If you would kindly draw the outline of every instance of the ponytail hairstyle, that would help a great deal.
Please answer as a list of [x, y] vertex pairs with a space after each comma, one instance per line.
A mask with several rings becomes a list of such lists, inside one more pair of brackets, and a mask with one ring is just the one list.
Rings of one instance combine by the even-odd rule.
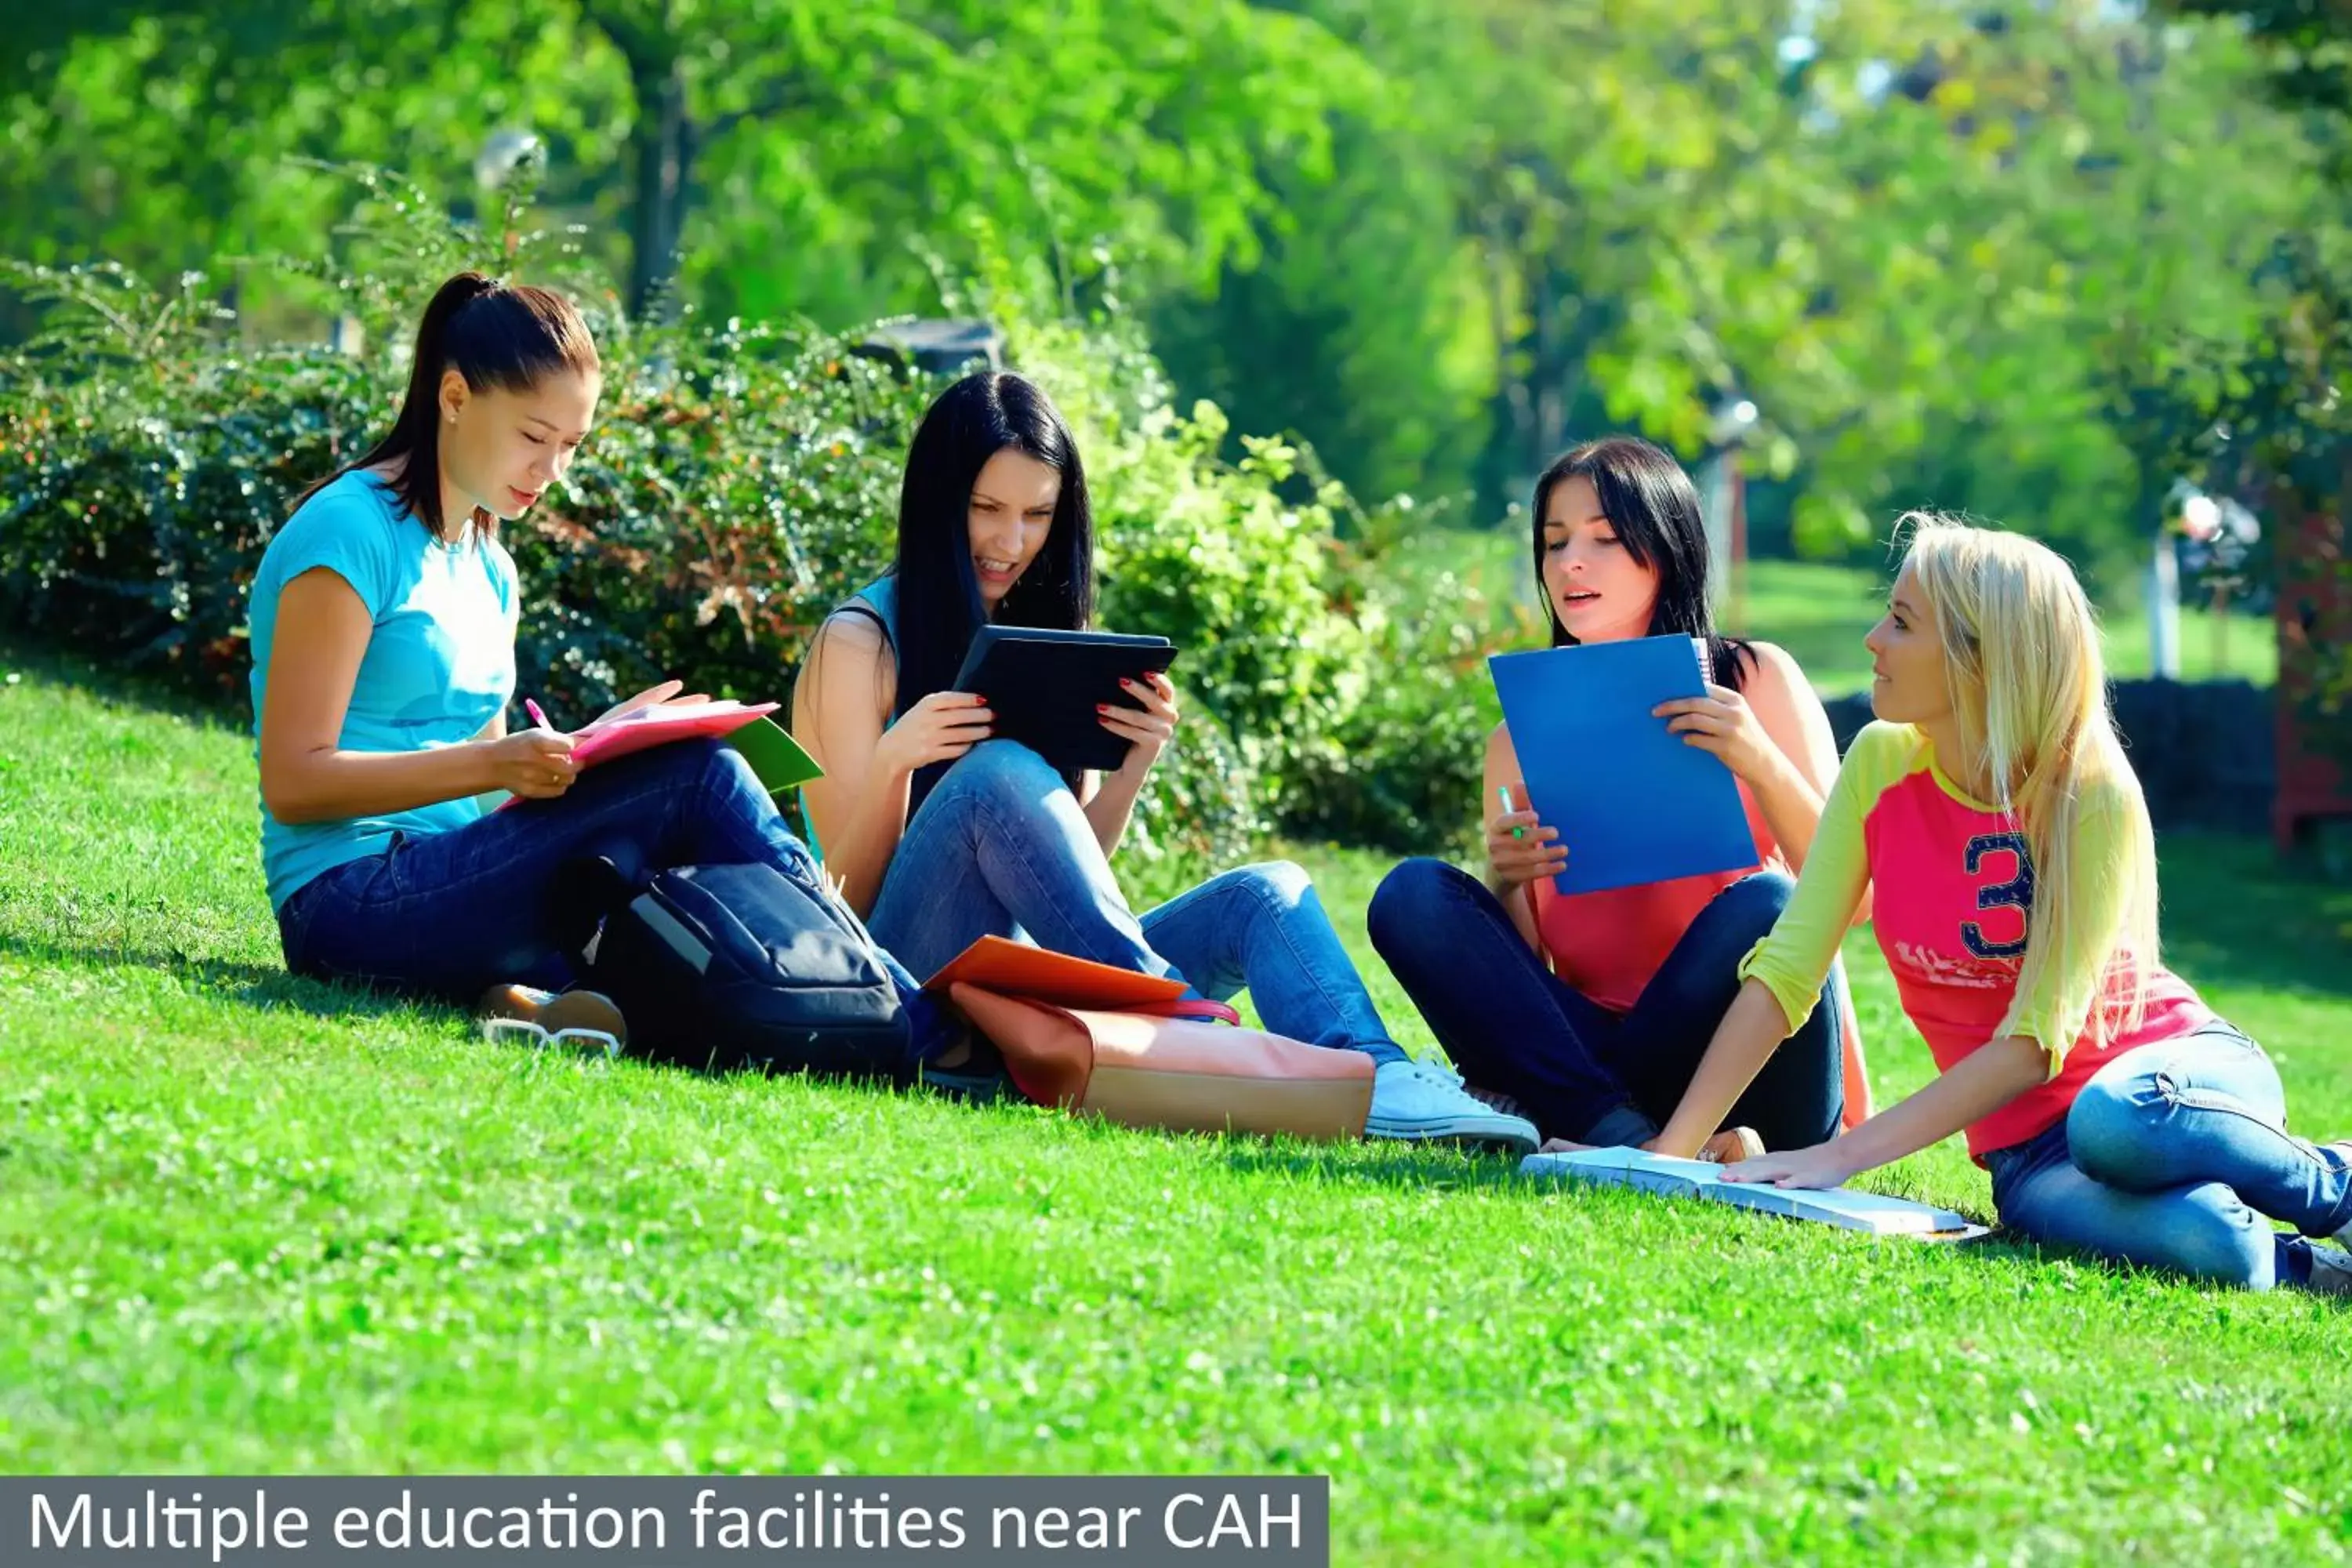
[[[2157, 868], [2152, 828], [2141, 788], [2126, 760], [2111, 712], [2096, 617], [2069, 564], [2036, 540], [1916, 511], [1900, 520], [1897, 537], [1909, 534], [1906, 558], [1937, 621], [1951, 706], [1973, 775], [1994, 781], [1997, 806], [2016, 820], [2026, 837], [2034, 879], [2019, 997], [2033, 994], [2051, 966], [2089, 963], [2095, 972], [2076, 978], [2093, 996], [2088, 1026], [2100, 1043], [2137, 1026], [2145, 1016], [2147, 975], [2158, 960]], [[2115, 862], [2084, 874], [2121, 879], [2125, 891], [2117, 930], [2101, 932], [2079, 929], [2088, 894], [2072, 874], [2086, 816], [2115, 813]], [[2126, 989], [2118, 999], [2107, 987], [2116, 970]]]
[[[446, 537], [439, 472], [440, 388], [446, 371], [455, 368], [472, 390], [527, 391], [546, 377], [567, 370], [584, 375], [598, 374], [601, 364], [591, 333], [575, 308], [564, 297], [539, 287], [507, 284], [470, 269], [449, 278], [432, 297], [419, 326], [408, 386], [391, 432], [361, 457], [309, 487], [297, 504], [352, 471], [402, 459], [400, 471], [387, 481], [403, 510], [420, 521], [437, 539]], [[483, 536], [495, 537], [496, 518], [476, 508], [470, 521]]]
[[1559, 484], [1580, 477], [1592, 483], [1602, 513], [1634, 562], [1657, 574], [1657, 594], [1647, 635], [1681, 635], [1704, 641], [1714, 683], [1739, 690], [1757, 657], [1748, 641], [1720, 636], [1714, 623], [1709, 591], [1709, 550], [1699, 496], [1688, 474], [1671, 454], [1640, 437], [1612, 436], [1580, 444], [1556, 458], [1538, 479], [1533, 492], [1532, 561], [1554, 647], [1575, 645], [1543, 584], [1545, 517], [1550, 494]]
[[897, 585], [896, 712], [902, 716], [926, 696], [950, 687], [987, 614], [971, 556], [970, 517], [972, 491], [982, 469], [999, 451], [1012, 447], [1059, 472], [1062, 484], [1045, 546], [996, 607], [993, 621], [1002, 625], [1074, 630], [1089, 626], [1093, 606], [1092, 518], [1084, 470], [1072, 433], [1045, 391], [1013, 372], [981, 372], [959, 380], [934, 400], [911, 441], [902, 481], [895, 574]]

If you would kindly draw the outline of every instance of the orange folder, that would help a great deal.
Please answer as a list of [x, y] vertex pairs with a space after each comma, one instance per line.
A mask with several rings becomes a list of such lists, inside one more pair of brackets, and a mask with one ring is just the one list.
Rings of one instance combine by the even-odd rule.
[[1181, 999], [1185, 986], [1176, 979], [1152, 976], [989, 935], [979, 939], [927, 981], [923, 989], [945, 995], [951, 985], [961, 983], [1001, 994], [1022, 997], [1055, 1006], [1092, 1011], [1157, 1011]]

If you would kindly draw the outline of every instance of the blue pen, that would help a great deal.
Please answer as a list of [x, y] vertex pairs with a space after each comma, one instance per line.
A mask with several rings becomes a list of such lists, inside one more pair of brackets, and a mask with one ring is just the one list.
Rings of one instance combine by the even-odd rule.
[[[1506, 815], [1514, 814], [1517, 809], [1514, 804], [1507, 786], [1498, 786], [1498, 795]], [[1512, 837], [1516, 839], [1525, 839], [1525, 828], [1515, 826], [1512, 830]]]

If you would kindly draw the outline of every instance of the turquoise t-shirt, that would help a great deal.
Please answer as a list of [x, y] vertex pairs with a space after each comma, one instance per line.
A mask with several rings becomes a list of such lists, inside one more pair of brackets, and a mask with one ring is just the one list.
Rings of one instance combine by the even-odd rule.
[[[388, 486], [358, 471], [333, 481], [305, 502], [268, 542], [250, 595], [251, 688], [257, 739], [280, 592], [287, 583], [312, 569], [326, 568], [344, 579], [365, 604], [373, 624], [338, 742], [344, 751], [382, 752], [422, 751], [469, 741], [503, 711], [514, 694], [518, 580], [511, 557], [492, 539], [449, 546], [436, 540], [421, 521], [402, 512]], [[261, 806], [262, 857], [272, 908], [333, 866], [386, 850], [395, 831], [415, 836], [453, 830], [479, 819], [483, 806], [468, 797], [383, 816], [299, 825], [281, 824]]]

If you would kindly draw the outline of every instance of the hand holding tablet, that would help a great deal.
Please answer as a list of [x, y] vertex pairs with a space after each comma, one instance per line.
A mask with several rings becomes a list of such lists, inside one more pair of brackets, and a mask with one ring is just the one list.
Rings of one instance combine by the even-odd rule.
[[876, 744], [875, 757], [888, 777], [902, 776], [936, 763], [953, 762], [991, 736], [994, 715], [983, 697], [961, 690], [943, 690], [928, 694], [888, 727]]
[[1163, 745], [1176, 721], [1172, 688], [1152, 679], [1171, 667], [1179, 650], [1163, 637], [990, 625], [979, 629], [953, 685], [958, 692], [981, 694], [994, 717], [991, 733], [1026, 743], [1058, 771], [1117, 771], [1137, 744]]
[[1148, 671], [1139, 679], [1122, 679], [1121, 691], [1135, 706], [1109, 701], [1097, 706], [1103, 729], [1129, 742], [1121, 767], [1139, 772], [1148, 770], [1171, 740], [1180, 717], [1174, 687], [1163, 672]]

